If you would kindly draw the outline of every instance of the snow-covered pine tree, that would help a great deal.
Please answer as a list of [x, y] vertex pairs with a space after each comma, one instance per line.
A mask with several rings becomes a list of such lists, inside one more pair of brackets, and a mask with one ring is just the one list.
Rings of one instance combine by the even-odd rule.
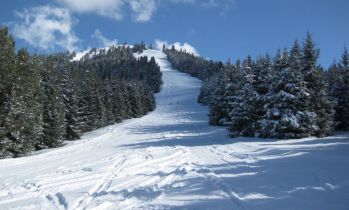
[[113, 84], [112, 101], [112, 111], [115, 121], [113, 122], [121, 122], [122, 120], [130, 118], [132, 114], [130, 101], [129, 98], [129, 94], [128, 90], [127, 85], [119, 80], [114, 80]]
[[275, 71], [279, 71], [283, 69], [283, 63], [282, 65], [283, 58], [283, 54], [282, 56], [281, 51], [282, 50], [278, 49], [274, 57], [273, 62], [273, 68]]
[[320, 137], [330, 134], [333, 129], [333, 117], [334, 113], [332, 104], [329, 100], [327, 92], [327, 87], [324, 78], [324, 72], [318, 69], [316, 65], [319, 54], [319, 50], [315, 48], [315, 45], [310, 34], [308, 32], [303, 46], [302, 63], [302, 71], [305, 82], [311, 96], [308, 110], [316, 113], [316, 126], [313, 135]]
[[80, 78], [79, 86], [77, 91], [78, 97], [77, 115], [78, 129], [82, 131], [82, 133], [85, 132], [89, 131], [88, 119], [90, 118], [88, 116], [89, 112], [89, 108], [88, 103], [89, 103], [88, 99], [89, 95], [86, 76], [84, 72], [79, 72], [79, 74], [78, 78]]
[[[26, 125], [28, 130], [25, 132], [28, 137], [28, 145], [37, 145], [41, 141], [43, 133], [43, 121], [42, 108], [43, 110], [42, 101], [42, 90], [40, 84], [40, 74], [39, 57], [35, 56], [30, 56], [26, 49], [20, 49], [17, 54], [17, 75], [19, 79], [18, 83], [16, 85], [24, 103], [24, 105], [26, 112], [26, 117], [22, 117], [26, 120]], [[28, 152], [32, 150], [32, 147], [29, 147], [26, 149]]]
[[220, 99], [221, 118], [219, 121], [219, 125], [222, 125], [227, 126], [231, 125], [231, 120], [230, 113], [233, 105], [235, 101], [235, 97], [234, 97], [237, 93], [237, 87], [240, 83], [235, 80], [238, 79], [238, 73], [236, 68], [228, 62], [225, 67], [223, 71], [224, 71], [224, 75], [221, 75], [227, 79], [223, 81], [226, 83], [222, 86], [223, 90], [222, 91], [222, 95]]
[[30, 57], [29, 53], [24, 48], [18, 51], [15, 74], [16, 76], [11, 89], [10, 101], [8, 102], [9, 110], [4, 120], [5, 136], [10, 146], [11, 147], [6, 150], [11, 153], [10, 156], [17, 157], [22, 156], [33, 150], [36, 144], [40, 141], [42, 132], [42, 117], [41, 112], [42, 108], [40, 102], [40, 85], [39, 69], [37, 64], [34, 59]]
[[145, 108], [143, 115], [150, 111], [154, 111], [156, 107], [156, 102], [154, 94], [153, 95], [151, 91], [147, 86], [143, 86], [143, 92], [142, 97], [143, 95], [143, 101], [142, 103]]
[[[243, 107], [241, 106], [243, 101], [242, 97], [243, 93], [242, 91], [243, 87], [243, 83], [244, 79], [243, 74], [240, 69], [236, 68], [236, 66], [232, 65], [227, 65], [227, 75], [229, 79], [227, 84], [225, 86], [224, 93], [222, 99], [223, 103], [222, 104], [223, 113], [226, 113], [226, 116], [221, 124], [223, 124], [227, 125], [231, 128], [240, 123], [241, 116], [244, 112], [243, 111]], [[235, 132], [235, 130], [233, 131], [231, 132]]]
[[29, 130], [25, 120], [28, 116], [26, 113], [26, 108], [24, 105], [25, 103], [19, 92], [15, 87], [12, 91], [11, 96], [9, 103], [9, 112], [6, 117], [4, 121], [5, 135], [5, 139], [7, 150], [5, 155], [11, 157], [19, 157], [23, 155], [31, 149], [34, 149], [34, 145], [30, 143], [27, 135], [24, 133]]
[[212, 125], [226, 125], [226, 123], [228, 119], [228, 114], [224, 108], [225, 104], [224, 98], [225, 90], [228, 83], [229, 85], [229, 78], [228, 73], [225, 69], [218, 74], [218, 76], [216, 86], [213, 88], [209, 102], [209, 123]]
[[271, 88], [270, 83], [271, 85], [273, 75], [271, 59], [269, 55], [264, 56], [266, 57], [261, 57], [257, 59], [256, 63], [252, 67], [253, 74], [252, 87], [255, 93], [254, 97], [250, 98], [248, 103], [250, 104], [250, 110], [247, 116], [252, 122], [247, 129], [251, 133], [247, 133], [244, 135], [259, 137], [264, 125], [260, 123], [263, 118], [267, 112], [267, 107], [270, 102], [270, 98], [268, 94]]
[[256, 96], [256, 93], [253, 87], [254, 79], [252, 68], [254, 64], [253, 59], [249, 56], [243, 61], [241, 71], [241, 89], [237, 93], [235, 97], [236, 102], [239, 105], [232, 110], [230, 110], [229, 114], [231, 122], [230, 130], [233, 137], [238, 136], [254, 136], [254, 132], [251, 128], [252, 122], [253, 122], [249, 115], [252, 108], [252, 104], [253, 100]]
[[105, 125], [106, 125], [106, 120], [104, 114], [103, 116], [104, 110], [104, 106], [102, 102], [100, 94], [99, 87], [100, 82], [99, 79], [95, 73], [91, 71], [88, 71], [86, 75], [86, 89], [87, 90], [83, 91], [84, 97], [86, 101], [86, 105], [87, 105], [85, 114], [86, 116], [86, 122], [85, 127], [86, 131], [90, 131], [94, 129], [99, 128]]
[[60, 84], [61, 94], [62, 94], [62, 98], [64, 105], [66, 122], [65, 139], [70, 140], [80, 139], [81, 130], [79, 130], [78, 126], [77, 117], [78, 103], [76, 85], [73, 80], [72, 75], [72, 74], [67, 68], [63, 68], [62, 73]]
[[271, 84], [271, 88], [268, 94], [270, 100], [267, 106], [267, 112], [263, 119], [259, 121], [262, 126], [260, 134], [261, 137], [281, 138], [300, 138], [309, 136], [315, 123], [315, 113], [308, 112], [307, 110], [309, 98], [309, 94], [304, 82], [300, 68], [296, 67], [295, 63], [298, 63], [300, 53], [298, 44], [296, 41], [289, 57], [288, 52], [285, 48], [282, 57], [280, 52], [277, 53], [274, 60], [274, 72]]
[[332, 99], [336, 102], [335, 109], [335, 122], [337, 130], [349, 130], [349, 120], [348, 122], [349, 116], [349, 57], [347, 49], [345, 47], [342, 56], [341, 61], [338, 65], [336, 62], [331, 66], [327, 75], [329, 82], [329, 92]]
[[127, 89], [129, 93], [129, 98], [128, 98], [130, 102], [132, 113], [131, 117], [138, 117], [142, 116], [143, 111], [142, 96], [140, 91], [141, 89], [139, 84], [133, 83], [129, 83], [127, 87]]
[[[161, 81], [162, 74], [160, 70], [160, 68], [157, 64], [154, 57], [151, 57], [151, 58], [148, 63], [147, 59], [145, 63], [146, 64], [142, 64], [145, 68], [145, 72], [142, 74], [145, 75], [145, 83], [148, 84], [155, 93], [159, 92], [162, 84], [162, 79]], [[141, 66], [140, 68], [142, 68]]]
[[339, 129], [348, 131], [349, 129], [349, 82], [349, 54], [347, 49], [345, 46], [341, 61], [341, 68], [343, 76], [343, 87], [341, 101], [342, 107], [341, 109], [342, 117], [340, 121], [341, 123], [338, 127], [340, 128]]
[[341, 60], [341, 67], [342, 67], [346, 70], [348, 70], [349, 68], [349, 55], [347, 47], [344, 47], [344, 49]]
[[1, 27], [0, 30], [0, 157], [9, 157], [13, 156], [11, 151], [15, 143], [9, 137], [7, 131], [8, 129], [5, 123], [9, 113], [10, 113], [11, 108], [10, 104], [12, 92], [15, 79], [16, 69], [15, 41], [9, 33], [7, 27]]
[[103, 81], [102, 90], [102, 100], [105, 108], [104, 110], [104, 114], [103, 114], [106, 118], [106, 120], [107, 124], [111, 124], [115, 122], [116, 122], [113, 111], [113, 97], [112, 82], [109, 80], [111, 79], [106, 79]]
[[207, 105], [214, 102], [211, 102], [212, 98], [214, 95], [214, 90], [217, 86], [219, 79], [219, 73], [217, 73], [208, 78], [203, 81], [202, 84], [198, 98], [198, 102], [203, 104], [206, 105]]
[[[301, 72], [302, 70], [302, 57], [301, 46], [299, 44], [298, 40], [295, 40], [293, 44], [292, 48], [290, 52], [289, 65], [292, 70], [297, 72]], [[300, 78], [298, 79], [302, 79], [302, 80], [304, 79]]]
[[66, 129], [66, 125], [64, 105], [59, 88], [59, 84], [58, 77], [54, 69], [54, 66], [52, 58], [45, 58], [41, 71], [41, 84], [43, 91], [43, 102], [42, 100], [43, 108], [43, 138], [41, 143], [36, 146], [39, 148], [46, 148], [57, 147], [62, 145], [63, 138], [65, 134]]

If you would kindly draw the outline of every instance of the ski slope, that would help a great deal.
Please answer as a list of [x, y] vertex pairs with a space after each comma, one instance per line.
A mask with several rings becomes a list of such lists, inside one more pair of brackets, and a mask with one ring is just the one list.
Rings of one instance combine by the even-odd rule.
[[147, 50], [142, 55], [154, 56], [162, 71], [164, 84], [160, 93], [156, 95], [157, 109], [144, 117], [130, 120], [85, 134], [81, 140], [69, 143], [64, 147], [38, 152], [28, 157], [0, 160], [0, 210], [21, 209], [25, 210], [54, 209], [62, 210], [70, 209], [235, 209], [295, 210], [306, 209], [342, 210], [349, 209], [349, 133], [341, 133], [324, 139], [278, 140], [240, 138], [232, 139], [228, 137], [225, 128], [208, 126], [207, 108], [196, 103], [196, 99], [200, 89], [200, 81], [187, 75], [173, 70], [161, 51]]

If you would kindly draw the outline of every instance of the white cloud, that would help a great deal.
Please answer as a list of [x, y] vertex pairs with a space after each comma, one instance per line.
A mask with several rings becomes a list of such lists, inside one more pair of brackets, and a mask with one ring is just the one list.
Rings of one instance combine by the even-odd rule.
[[117, 20], [121, 20], [129, 7], [131, 11], [131, 15], [134, 21], [139, 22], [145, 22], [150, 20], [153, 14], [156, 10], [158, 5], [158, 0], [97, 0], [99, 1], [93, 0], [56, 0], [56, 1], [69, 9], [69, 10], [80, 13], [95, 13], [99, 15], [111, 18]]
[[161, 3], [167, 3], [169, 2], [175, 4], [187, 4], [196, 5], [213, 8], [211, 7], [219, 8], [225, 11], [228, 6], [236, 0], [54, 0], [71, 11], [81, 13], [94, 13], [98, 15], [108, 17], [117, 20], [122, 20], [125, 15], [129, 12], [134, 21], [139, 22], [146, 22], [150, 20], [155, 12], [159, 7]]
[[48, 6], [42, 6], [24, 10], [21, 12], [16, 12], [16, 16], [21, 20], [13, 24], [14, 32], [15, 36], [26, 41], [30, 44], [36, 47], [46, 50], [53, 49], [57, 47], [72, 51], [77, 49], [76, 45], [80, 41], [78, 37], [73, 33], [72, 27], [76, 21], [72, 17], [70, 13], [67, 9]]
[[113, 45], [117, 45], [118, 41], [117, 39], [112, 39], [112, 40], [105, 37], [103, 35], [100, 31], [99, 29], [96, 29], [94, 33], [94, 34], [91, 35], [93, 39], [94, 37], [102, 46], [103, 47], [109, 47]]
[[131, 7], [133, 12], [134, 12], [133, 17], [135, 21], [140, 22], [145, 22], [150, 20], [153, 14], [157, 8], [157, 4], [156, 4], [155, 0], [130, 0], [129, 3]]
[[109, 17], [117, 20], [121, 20], [122, 18], [122, 9], [125, 3], [124, 0], [55, 0], [59, 3], [68, 8], [72, 11], [80, 13], [95, 13], [99, 15]]
[[164, 44], [166, 47], [167, 48], [172, 48], [170, 47], [174, 46], [176, 50], [182, 50], [195, 55], [199, 56], [199, 54], [197, 50], [192, 46], [189, 44], [185, 42], [183, 44], [179, 42], [171, 43], [166, 42], [168, 41], [164, 41], [157, 39], [155, 41], [155, 47], [160, 50], [162, 50]]

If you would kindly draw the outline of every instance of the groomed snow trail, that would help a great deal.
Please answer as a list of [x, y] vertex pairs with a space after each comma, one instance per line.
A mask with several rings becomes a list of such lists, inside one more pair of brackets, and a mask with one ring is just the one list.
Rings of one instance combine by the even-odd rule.
[[144, 117], [130, 120], [89, 133], [83, 136], [82, 140], [70, 142], [64, 147], [40, 152], [28, 157], [0, 160], [0, 210], [13, 209], [33, 210], [44, 209], [223, 209], [284, 209], [324, 209], [333, 210], [348, 209], [349, 203], [349, 133], [342, 133], [335, 136], [321, 139], [283, 140], [275, 140], [240, 138], [232, 139], [227, 137], [227, 131], [223, 128], [207, 126], [207, 108], [195, 103], [200, 87], [200, 81], [187, 75], [173, 70], [161, 51], [147, 50], [142, 55], [154, 56], [162, 71], [164, 84], [162, 90], [157, 96], [157, 109]]

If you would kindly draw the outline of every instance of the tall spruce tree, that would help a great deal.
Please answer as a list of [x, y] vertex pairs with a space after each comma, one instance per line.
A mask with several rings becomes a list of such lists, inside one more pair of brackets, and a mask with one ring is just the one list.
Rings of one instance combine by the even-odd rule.
[[229, 78], [226, 85], [225, 86], [224, 92], [222, 100], [223, 100], [223, 110], [226, 115], [222, 124], [227, 125], [230, 127], [232, 127], [240, 123], [240, 117], [242, 112], [243, 114], [243, 108], [241, 105], [243, 101], [242, 98], [243, 92], [242, 94], [243, 80], [243, 75], [240, 69], [236, 68], [236, 66], [231, 65], [227, 65], [227, 70], [226, 68], [228, 78]]
[[25, 115], [22, 119], [26, 121], [25, 125], [28, 129], [24, 132], [29, 142], [27, 144], [32, 147], [28, 146], [27, 151], [31, 151], [33, 146], [36, 145], [41, 141], [43, 132], [42, 103], [42, 90], [40, 84], [40, 74], [39, 57], [35, 56], [30, 56], [26, 49], [22, 49], [18, 51], [17, 60], [17, 74], [19, 78], [16, 84], [17, 89], [20, 94], [23, 101], [23, 105], [25, 109]]
[[63, 137], [65, 136], [66, 126], [65, 114], [64, 107], [64, 103], [60, 94], [58, 77], [54, 70], [54, 66], [53, 62], [51, 58], [45, 58], [41, 71], [41, 84], [43, 91], [43, 137], [42, 142], [36, 146], [40, 149], [43, 148], [59, 147], [58, 146], [62, 145]]
[[316, 113], [316, 127], [313, 134], [319, 137], [324, 136], [330, 134], [333, 129], [333, 104], [328, 100], [327, 87], [325, 81], [323, 80], [324, 76], [324, 72], [319, 70], [316, 65], [319, 54], [319, 50], [316, 48], [311, 35], [308, 32], [303, 46], [302, 65], [302, 71], [305, 83], [309, 91], [311, 96], [309, 106], [309, 111]]
[[68, 67], [64, 67], [62, 71], [62, 74], [60, 84], [63, 103], [64, 104], [65, 116], [66, 126], [64, 138], [68, 140], [72, 140], [79, 139], [80, 137], [81, 132], [78, 126], [78, 113], [77, 115], [78, 106], [77, 89], [76, 85], [73, 80], [72, 75], [72, 73], [66, 68]]
[[30, 57], [28, 52], [24, 49], [20, 49], [16, 58], [16, 67], [15, 72], [16, 76], [11, 89], [10, 98], [7, 104], [9, 109], [4, 121], [5, 133], [5, 137], [10, 146], [11, 147], [6, 150], [11, 153], [10, 156], [17, 157], [24, 155], [33, 150], [36, 144], [40, 141], [42, 132], [42, 123], [40, 99], [40, 82], [38, 66], [34, 59]]
[[344, 51], [342, 57], [341, 64], [341, 68], [343, 76], [343, 87], [341, 100], [341, 104], [343, 104], [343, 107], [341, 112], [342, 114], [341, 125], [339, 125], [340, 130], [344, 130], [348, 131], [349, 129], [349, 120], [348, 122], [349, 116], [349, 56], [347, 48], [345, 46]]
[[252, 87], [255, 93], [253, 98], [250, 98], [250, 110], [248, 113], [248, 117], [252, 122], [249, 129], [251, 133], [246, 135], [258, 137], [263, 126], [260, 121], [264, 117], [267, 112], [267, 107], [270, 102], [270, 98], [268, 94], [270, 90], [270, 84], [272, 81], [272, 77], [274, 72], [272, 70], [272, 65], [271, 60], [269, 55], [264, 56], [266, 57], [261, 57], [258, 59], [253, 67], [253, 78]]
[[315, 114], [307, 111], [309, 94], [305, 85], [300, 69], [295, 65], [291, 65], [292, 62], [298, 62], [295, 60], [299, 59], [300, 51], [296, 41], [288, 57], [288, 51], [284, 50], [282, 57], [280, 52], [275, 55], [274, 72], [273, 77], [271, 80], [271, 88], [268, 94], [270, 100], [267, 106], [267, 113], [259, 122], [262, 128], [260, 134], [261, 137], [283, 138], [300, 138], [309, 136], [315, 123]]
[[329, 87], [330, 94], [336, 104], [335, 107], [335, 121], [337, 130], [349, 130], [349, 121], [348, 123], [349, 115], [349, 57], [348, 53], [347, 48], [344, 48], [340, 64], [335, 63], [332, 65], [328, 73]]
[[209, 101], [209, 105], [210, 109], [209, 114], [209, 123], [212, 125], [225, 125], [228, 121], [228, 114], [224, 108], [225, 104], [224, 96], [226, 87], [229, 82], [229, 78], [228, 73], [227, 71], [221, 71], [218, 75], [217, 81], [216, 85], [212, 91], [212, 97]]
[[241, 81], [241, 88], [236, 98], [239, 106], [235, 107], [230, 113], [231, 123], [230, 129], [233, 137], [238, 136], [254, 136], [254, 132], [252, 129], [252, 125], [253, 121], [249, 116], [253, 106], [253, 101], [256, 97], [256, 92], [253, 87], [255, 76], [254, 78], [253, 69], [254, 63], [251, 56], [247, 56], [247, 58], [243, 60], [242, 64], [241, 73], [242, 74]]
[[8, 157], [13, 156], [12, 149], [16, 143], [11, 140], [7, 132], [10, 125], [6, 123], [9, 114], [11, 109], [11, 98], [13, 93], [13, 89], [16, 76], [16, 63], [15, 44], [14, 40], [8, 31], [8, 27], [1, 27], [0, 30], [0, 157]]

